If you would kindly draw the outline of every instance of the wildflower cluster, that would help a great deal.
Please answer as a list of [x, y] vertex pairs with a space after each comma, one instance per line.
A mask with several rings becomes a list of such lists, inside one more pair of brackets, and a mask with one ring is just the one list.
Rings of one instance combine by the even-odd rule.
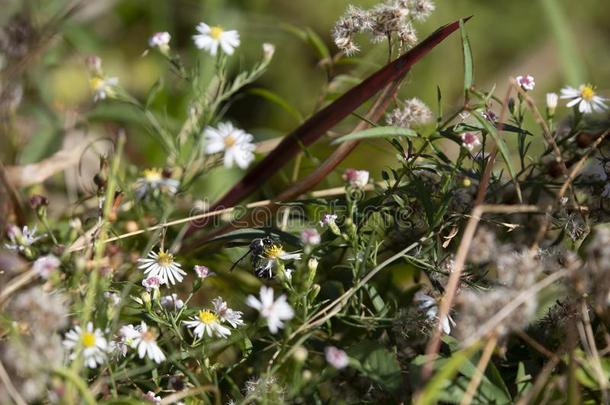
[[[104, 131], [112, 127], [110, 147], [100, 152], [103, 140], [87, 140], [78, 165], [61, 153], [40, 163], [40, 167], [60, 167], [41, 181], [24, 187], [14, 172], [35, 173], [39, 165], [0, 167], [0, 219], [7, 222], [0, 250], [0, 403], [48, 403], [107, 402], [270, 404], [295, 403], [410, 403], [504, 403], [538, 401], [544, 386], [547, 402], [562, 397], [567, 380], [577, 400], [607, 402], [608, 358], [610, 303], [610, 147], [605, 92], [588, 83], [542, 94], [543, 81], [525, 73], [505, 78], [507, 94], [500, 95], [475, 83], [464, 21], [445, 25], [413, 52], [419, 61], [434, 44], [461, 28], [466, 66], [460, 101], [447, 101], [443, 88], [429, 82], [425, 94], [399, 96], [398, 87], [410, 66], [408, 58], [397, 59], [418, 41], [413, 24], [427, 20], [436, 7], [430, 0], [387, 0], [365, 9], [350, 5], [331, 33], [340, 52], [334, 56], [311, 30], [291, 29], [317, 48], [328, 79], [312, 117], [307, 118], [259, 81], [274, 57], [274, 45], [257, 45], [259, 61], [249, 67], [250, 52], [242, 52], [251, 35], [207, 21], [189, 27], [187, 33], [159, 31], [141, 39], [137, 57], [168, 69], [145, 98], [105, 72], [100, 57], [86, 58], [94, 104], [86, 101], [75, 128], [65, 129], [75, 118], [65, 113], [56, 132]], [[268, 139], [274, 131], [241, 128], [236, 102], [255, 93], [296, 116], [303, 125], [282, 139]], [[341, 97], [334, 95], [336, 77], [362, 74], [359, 62], [342, 65], [342, 56], [357, 53], [361, 33], [382, 48], [388, 40], [390, 63]], [[378, 168], [357, 159], [342, 161], [360, 143], [372, 145], [386, 158]], [[86, 188], [76, 185], [66, 168], [91, 175]], [[310, 147], [316, 140], [332, 138], [330, 155]], [[421, 100], [436, 95], [438, 107], [433, 110]], [[132, 134], [149, 137], [146, 144], [133, 141]], [[182, 103], [172, 100], [182, 89], [187, 93]], [[367, 94], [377, 94], [375, 103], [365, 104]], [[44, 105], [48, 115], [61, 108]], [[217, 200], [221, 187], [230, 190]]]
[[356, 35], [362, 33], [368, 34], [372, 42], [376, 43], [387, 39], [391, 41], [393, 37], [397, 38], [403, 48], [409, 49], [418, 42], [417, 35], [413, 23], [425, 21], [435, 9], [434, 3], [429, 0], [389, 0], [370, 9], [366, 10], [350, 5], [343, 16], [338, 20], [332, 32], [332, 36], [336, 46], [348, 56], [358, 53], [360, 49], [356, 42]]

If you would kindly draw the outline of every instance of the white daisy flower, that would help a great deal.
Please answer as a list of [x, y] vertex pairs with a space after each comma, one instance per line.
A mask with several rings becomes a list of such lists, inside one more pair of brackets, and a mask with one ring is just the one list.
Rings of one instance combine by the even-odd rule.
[[196, 29], [199, 34], [193, 36], [193, 39], [197, 48], [207, 51], [213, 56], [216, 56], [219, 46], [223, 49], [221, 50], [228, 55], [232, 55], [234, 53], [234, 49], [240, 45], [239, 33], [235, 30], [229, 30], [227, 31], [218, 26], [213, 26], [211, 27], [202, 22], [197, 25]]
[[164, 173], [161, 169], [155, 168], [150, 169], [146, 169], [141, 173], [144, 175], [136, 180], [135, 187], [136, 198], [139, 200], [143, 199], [145, 196], [158, 190], [159, 192], [166, 193], [173, 196], [177, 191], [180, 184], [178, 180], [173, 179], [166, 175]]
[[94, 94], [94, 101], [98, 101], [103, 100], [107, 98], [112, 98], [116, 96], [116, 88], [119, 83], [118, 77], [107, 77], [95, 75], [90, 80], [90, 87]]
[[230, 122], [220, 123], [217, 128], [209, 127], [204, 130], [205, 146], [205, 154], [212, 154], [224, 152], [224, 158], [223, 162], [225, 167], [230, 168], [234, 166], [234, 164], [243, 169], [247, 168], [254, 159], [254, 153], [255, 147], [253, 143], [253, 136], [240, 129], [234, 127]]
[[49, 253], [49, 255], [43, 256], [39, 258], [34, 262], [32, 266], [32, 270], [40, 277], [44, 279], [48, 279], [51, 274], [58, 269], [62, 262], [55, 256]]
[[127, 355], [128, 348], [135, 348], [134, 343], [134, 337], [139, 335], [138, 329], [132, 325], [128, 324], [121, 327], [119, 331], [118, 337], [118, 341], [115, 342], [115, 351], [119, 353], [123, 356]]
[[82, 353], [86, 367], [93, 369], [105, 362], [107, 353], [109, 349], [108, 343], [100, 329], [94, 329], [93, 325], [90, 321], [87, 325], [86, 330], [82, 330], [81, 326], [76, 326], [66, 334], [65, 339], [63, 343], [65, 347], [73, 351], [69, 359], [75, 359], [77, 356], [75, 349], [82, 348]]
[[[436, 321], [438, 318], [438, 305], [436, 299], [420, 291], [415, 293], [414, 302], [417, 304], [418, 308], [425, 312], [427, 319]], [[455, 323], [452, 318], [449, 316], [442, 320], [440, 324], [441, 328], [445, 334], [450, 334], [452, 326], [455, 326]]]
[[174, 256], [167, 252], [160, 250], [158, 253], [150, 251], [147, 258], [141, 258], [137, 260], [140, 263], [139, 268], [144, 270], [144, 274], [150, 277], [151, 276], [158, 277], [161, 284], [175, 284], [181, 282], [186, 274], [181, 268], [180, 264], [174, 261]]
[[533, 76], [528, 75], [520, 76], [522, 75], [515, 77], [515, 79], [517, 83], [522, 89], [526, 91], [530, 91], [534, 90], [535, 86], [535, 80]]
[[203, 265], [194, 265], [194, 270], [199, 278], [203, 280], [208, 277], [215, 275], [215, 273], [210, 271], [208, 267]]
[[184, 307], [184, 301], [179, 298], [177, 294], [173, 293], [173, 294], [161, 297], [160, 302], [160, 304], [164, 307], [168, 309], [172, 309], [179, 310]]
[[462, 141], [462, 146], [470, 151], [474, 150], [475, 145], [476, 146], [482, 145], [479, 137], [476, 133], [472, 132], [465, 132], [460, 135], [460, 137]]
[[365, 187], [369, 180], [369, 171], [364, 170], [349, 169], [345, 170], [345, 171], [342, 177], [344, 181], [345, 181], [352, 187], [361, 189]]
[[220, 297], [218, 297], [214, 299], [213, 298], [212, 303], [215, 311], [219, 318], [230, 324], [234, 329], [244, 324], [243, 320], [241, 318], [243, 314], [241, 311], [235, 311], [228, 307], [227, 303]]
[[149, 48], [153, 48], [157, 47], [161, 51], [165, 53], [169, 50], [169, 43], [171, 39], [171, 35], [167, 32], [158, 32], [149, 38]]
[[333, 367], [337, 369], [341, 369], [347, 367], [349, 363], [349, 359], [346, 352], [337, 348], [333, 346], [327, 346], [325, 349], [325, 357], [327, 362]]
[[605, 103], [607, 99], [597, 95], [593, 86], [589, 84], [585, 85], [583, 83], [578, 89], [568, 86], [562, 89], [560, 98], [565, 99], [571, 99], [567, 104], [567, 107], [572, 107], [578, 105], [578, 108], [581, 113], [588, 114], [594, 112], [604, 112], [608, 107]]
[[139, 358], [144, 358], [145, 356], [159, 364], [167, 358], [157, 344], [157, 334], [153, 329], [149, 329], [146, 323], [142, 321], [139, 327], [135, 327], [132, 325], [126, 325], [122, 327], [120, 332], [124, 340], [125, 344], [132, 348], [137, 350]]
[[[260, 261], [254, 270], [257, 277], [266, 278], [272, 278], [274, 269], [275, 269], [283, 262], [293, 260], [300, 260], [303, 254], [299, 252], [286, 252], [281, 244], [276, 242], [269, 244], [265, 244], [259, 238], [259, 243], [261, 243], [262, 251], [260, 257]], [[285, 268], [285, 273], [287, 277], [290, 277], [290, 271]]]
[[284, 321], [292, 319], [294, 315], [294, 311], [288, 303], [285, 295], [281, 295], [274, 301], [274, 290], [263, 285], [260, 290], [260, 300], [252, 295], [248, 296], [246, 301], [247, 305], [257, 310], [263, 318], [265, 318], [270, 332], [274, 334], [278, 332], [278, 330], [284, 326]]
[[11, 250], [22, 252], [44, 237], [44, 235], [36, 236], [37, 227], [36, 229], [35, 225], [31, 230], [26, 225], [21, 229], [14, 225], [9, 225], [7, 231], [7, 236], [11, 243], [5, 244], [5, 247]]
[[193, 330], [193, 332], [197, 338], [202, 338], [204, 334], [210, 337], [217, 336], [223, 338], [230, 336], [231, 332], [230, 329], [222, 325], [220, 317], [215, 312], [208, 310], [200, 310], [197, 316], [193, 316], [191, 321], [184, 321], [185, 325]]

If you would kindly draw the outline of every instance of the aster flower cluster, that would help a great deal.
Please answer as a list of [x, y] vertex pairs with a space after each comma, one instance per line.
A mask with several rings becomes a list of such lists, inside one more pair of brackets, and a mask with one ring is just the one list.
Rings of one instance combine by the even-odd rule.
[[386, 121], [389, 125], [404, 128], [412, 128], [424, 125], [430, 123], [433, 116], [431, 111], [427, 105], [424, 102], [417, 98], [413, 98], [404, 101], [402, 107], [392, 110], [386, 117]]
[[350, 5], [343, 16], [338, 20], [332, 32], [332, 36], [336, 46], [348, 56], [357, 53], [360, 49], [356, 42], [357, 34], [364, 33], [370, 35], [372, 43], [379, 42], [391, 38], [395, 35], [402, 45], [407, 48], [414, 46], [418, 41], [415, 29], [413, 25], [414, 21], [421, 22], [426, 20], [435, 9], [434, 3], [429, 0], [390, 0], [366, 10]]

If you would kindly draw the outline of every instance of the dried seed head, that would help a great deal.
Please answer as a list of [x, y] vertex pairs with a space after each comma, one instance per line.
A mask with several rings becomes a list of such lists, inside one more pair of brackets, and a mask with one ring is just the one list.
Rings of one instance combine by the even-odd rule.
[[403, 44], [408, 48], [413, 47], [418, 42], [417, 33], [413, 25], [409, 23], [403, 26], [397, 33], [398, 37]]
[[363, 32], [370, 31], [372, 27], [372, 23], [368, 13], [364, 10], [350, 5], [345, 13], [337, 22], [332, 31], [332, 37], [337, 47], [347, 55], [352, 55], [358, 52], [359, 48], [355, 42], [354, 38], [356, 34]]
[[67, 325], [68, 315], [67, 300], [62, 294], [51, 294], [46, 292], [40, 287], [33, 287], [18, 295], [11, 301], [7, 312], [12, 320], [21, 324], [32, 333], [43, 334], [52, 333], [62, 329]]
[[5, 27], [0, 32], [0, 51], [1, 51], [11, 58], [20, 58], [26, 55], [35, 39], [36, 35], [35, 29], [29, 19], [21, 15], [17, 15], [11, 19]]
[[579, 271], [573, 272], [574, 284], [579, 294], [589, 294], [593, 306], [598, 313], [604, 312], [610, 303], [610, 228], [600, 226], [593, 229], [592, 235], [589, 235], [583, 244], [583, 253], [585, 257], [586, 263]]
[[496, 238], [494, 233], [486, 227], [480, 227], [478, 230], [470, 245], [468, 256], [468, 260], [472, 263], [477, 264], [482, 264], [490, 262], [494, 256], [497, 249]]
[[[62, 295], [45, 293], [42, 287], [33, 287], [16, 296], [8, 305], [6, 313], [16, 326], [17, 333], [13, 334], [0, 345], [0, 359], [11, 376], [11, 380], [23, 397], [30, 402], [34, 401], [45, 393], [49, 379], [49, 370], [62, 365], [64, 354], [61, 338], [57, 332], [66, 326], [68, 317], [68, 310], [65, 299]], [[0, 383], [0, 403], [11, 403], [10, 398]]]
[[496, 254], [496, 266], [498, 274], [498, 281], [503, 285], [509, 288], [517, 290], [525, 289], [535, 283], [542, 270], [542, 265], [535, 255], [525, 248], [516, 248], [511, 245], [504, 245]]
[[425, 21], [431, 14], [435, 9], [435, 5], [432, 1], [428, 0], [402, 0], [399, 2], [403, 4], [407, 7], [412, 18], [418, 21]]
[[432, 113], [431, 111], [424, 102], [417, 98], [413, 98], [404, 101], [404, 107], [395, 109], [386, 116], [386, 122], [390, 125], [405, 128], [410, 128], [423, 125], [429, 123], [432, 119]]
[[[520, 291], [503, 287], [499, 287], [487, 292], [475, 292], [471, 290], [465, 291], [460, 294], [456, 302], [458, 309], [457, 332], [458, 336], [465, 339], [472, 336], [478, 332], [480, 327], [495, 315], [507, 305], [518, 295]], [[496, 326], [495, 331], [500, 337], [507, 335], [511, 331], [524, 329], [534, 317], [537, 306], [537, 300], [535, 296], [527, 300], [521, 305], [513, 311]]]
[[370, 11], [373, 22], [372, 26], [373, 42], [381, 42], [391, 34], [399, 31], [405, 23], [405, 18], [407, 15], [407, 10], [395, 4], [379, 4]]

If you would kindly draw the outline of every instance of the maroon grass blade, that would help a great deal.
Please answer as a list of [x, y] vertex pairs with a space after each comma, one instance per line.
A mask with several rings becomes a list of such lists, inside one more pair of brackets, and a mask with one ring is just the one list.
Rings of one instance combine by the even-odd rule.
[[[441, 27], [409, 51], [394, 61], [383, 67], [329, 105], [315, 114], [299, 127], [283, 139], [281, 143], [251, 170], [218, 201], [209, 210], [213, 210], [233, 206], [255, 191], [281, 168], [298, 154], [303, 146], [307, 147], [316, 141], [324, 134], [379, 91], [392, 82], [404, 76], [412, 66], [447, 37], [459, 28], [460, 20]], [[185, 234], [186, 237], [196, 231], [202, 224], [191, 223]], [[468, 21], [471, 16], [463, 20]]]

